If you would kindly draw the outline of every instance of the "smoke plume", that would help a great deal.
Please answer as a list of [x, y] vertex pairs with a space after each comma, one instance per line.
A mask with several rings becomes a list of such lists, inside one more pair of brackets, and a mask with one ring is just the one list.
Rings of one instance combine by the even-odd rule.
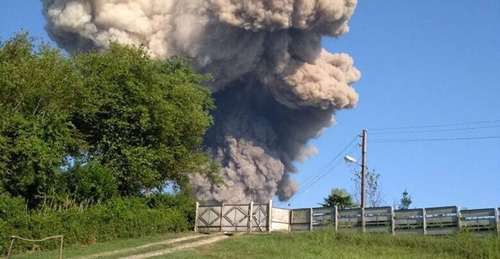
[[199, 199], [206, 201], [233, 202], [266, 201], [276, 195], [282, 200], [287, 200], [297, 191], [298, 185], [289, 175], [296, 170], [291, 162], [305, 159], [316, 152], [315, 148], [307, 145], [308, 140], [319, 136], [324, 128], [332, 125], [334, 112], [343, 108], [352, 108], [357, 104], [358, 95], [350, 85], [360, 79], [360, 73], [353, 65], [353, 60], [346, 54], [331, 54], [321, 47], [322, 35], [337, 37], [349, 31], [347, 23], [354, 11], [357, 1], [350, 0], [45, 0], [43, 12], [47, 20], [46, 29], [53, 40], [69, 52], [106, 48], [111, 40], [129, 44], [143, 44], [154, 58], [164, 58], [180, 54], [190, 57], [197, 72], [213, 74], [215, 81], [209, 87], [216, 101], [217, 109], [214, 113], [215, 124], [206, 136], [205, 144], [209, 153], [221, 163], [227, 186], [215, 186], [199, 175], [192, 177], [192, 184]]

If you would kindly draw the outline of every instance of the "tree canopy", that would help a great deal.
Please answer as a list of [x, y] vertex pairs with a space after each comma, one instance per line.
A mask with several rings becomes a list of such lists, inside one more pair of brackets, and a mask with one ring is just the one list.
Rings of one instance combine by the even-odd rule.
[[[163, 186], [167, 180], [186, 187], [189, 173], [202, 173], [217, 181], [218, 166], [202, 150], [202, 137], [213, 122], [209, 113], [214, 107], [209, 91], [201, 85], [205, 81], [210, 80], [210, 76], [196, 74], [185, 59], [177, 56], [167, 60], [152, 60], [144, 49], [112, 43], [108, 51], [83, 53], [68, 57], [45, 44], [41, 44], [36, 48], [33, 39], [23, 32], [4, 42], [0, 42], [0, 192], [32, 199], [78, 188], [67, 183], [67, 179], [106, 179], [107, 186], [114, 186], [102, 173], [110, 172], [121, 195], [137, 195], [146, 189]], [[99, 177], [84, 175], [96, 170]], [[79, 188], [83, 194], [90, 191]], [[67, 176], [75, 172], [75, 177]]]
[[402, 197], [400, 201], [399, 209], [402, 210], [408, 210], [411, 204], [412, 204], [412, 200], [411, 197], [406, 189], [405, 189], [403, 193], [402, 192]]
[[333, 189], [332, 189], [330, 194], [325, 198], [324, 199], [324, 203], [321, 204], [321, 206], [326, 207], [332, 207], [337, 206], [341, 209], [346, 208], [358, 206], [353, 202], [351, 194], [349, 193], [344, 189], [335, 188]]

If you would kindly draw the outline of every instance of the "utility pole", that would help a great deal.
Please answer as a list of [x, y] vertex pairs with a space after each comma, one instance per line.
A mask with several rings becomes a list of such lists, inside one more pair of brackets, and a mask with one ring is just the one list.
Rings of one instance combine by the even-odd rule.
[[366, 147], [367, 135], [367, 131], [365, 128], [362, 133], [362, 159], [361, 180], [361, 206], [362, 230], [363, 234], [366, 230], [365, 211], [365, 209], [366, 201], [365, 196], [366, 166]]
[[362, 158], [361, 181], [361, 208], [365, 208], [366, 202], [365, 195], [366, 167], [366, 149], [367, 135], [367, 131], [365, 128], [362, 133]]

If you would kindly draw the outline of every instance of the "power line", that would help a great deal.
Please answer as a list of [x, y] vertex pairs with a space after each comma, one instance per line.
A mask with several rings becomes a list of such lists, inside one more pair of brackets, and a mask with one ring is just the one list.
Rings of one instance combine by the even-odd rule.
[[435, 128], [453, 126], [473, 125], [478, 124], [483, 124], [496, 123], [500, 122], [500, 120], [492, 120], [488, 121], [468, 122], [463, 123], [459, 123], [441, 124], [428, 125], [410, 126], [393, 127], [375, 128], [370, 128], [370, 131], [382, 131], [391, 130], [408, 129], [412, 129], [431, 128]]
[[[350, 141], [352, 142], [346, 146], [347, 147], [343, 149], [343, 151], [338, 154], [332, 161], [336, 161], [336, 163], [334, 164], [330, 163], [330, 166], [326, 167], [323, 171], [323, 172], [318, 171], [314, 176], [309, 178], [308, 184], [297, 193], [296, 193], [289, 202], [292, 202], [303, 194], [311, 187], [324, 177], [334, 170], [335, 169], [341, 164], [343, 160], [342, 159], [338, 160], [337, 159], [343, 155], [341, 154], [348, 155], [349, 155], [359, 147], [358, 145], [352, 146], [346, 153], [345, 151], [351, 146], [354, 141]], [[299, 184], [304, 185], [305, 181]], [[355, 140], [358, 136], [357, 136], [353, 139]]]
[[[342, 164], [343, 159], [339, 160], [338, 159], [337, 163], [329, 168], [329, 169], [324, 171], [321, 175], [319, 175], [311, 182], [304, 188], [306, 190], [313, 186], [314, 184], [334, 170], [337, 167], [341, 164]], [[358, 148], [357, 146], [353, 146], [346, 154], [345, 152], [345, 155], [349, 155], [353, 153], [352, 152]]]
[[475, 140], [479, 140], [496, 139], [500, 139], [500, 136], [482, 136], [480, 137], [466, 137], [446, 138], [431, 138], [411, 139], [373, 139], [369, 142], [372, 143], [392, 143], [411, 142], [429, 142], [450, 141], [456, 141]]
[[305, 179], [300, 183], [299, 182], [299, 186], [304, 184], [310, 181], [314, 178], [315, 178], [325, 170], [331, 166], [345, 151], [353, 145], [358, 137], [359, 136], [355, 136], [344, 149], [333, 158], [324, 165], [314, 174]]
[[496, 125], [492, 126], [488, 126], [474, 127], [456, 128], [444, 129], [422, 130], [413, 130], [399, 131], [395, 131], [379, 132], [371, 133], [371, 135], [395, 134], [412, 133], [429, 133], [442, 132], [461, 131], [472, 130], [481, 129], [496, 128], [500, 128], [500, 125]]

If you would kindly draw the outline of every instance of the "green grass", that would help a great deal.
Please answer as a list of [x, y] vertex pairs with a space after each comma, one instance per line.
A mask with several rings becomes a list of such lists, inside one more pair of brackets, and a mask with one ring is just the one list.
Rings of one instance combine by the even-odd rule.
[[310, 233], [281, 233], [254, 235], [242, 235], [233, 237], [212, 245], [192, 249], [168, 255], [169, 258], [256, 258], [500, 258], [500, 238], [494, 237], [476, 237], [466, 233], [447, 237], [399, 236], [394, 236], [386, 234], [374, 234], [336, 233], [332, 231], [327, 230]]
[[[259, 234], [250, 235], [246, 234], [234, 236], [217, 243], [174, 253], [163, 256], [170, 258], [296, 258], [500, 258], [500, 237], [477, 237], [467, 233], [452, 236], [440, 237], [408, 236], [395, 236], [383, 234], [336, 233], [331, 230], [315, 231], [316, 232]], [[103, 252], [134, 247], [187, 235], [195, 233], [173, 233], [169, 234], [104, 243], [88, 246], [77, 246], [64, 249], [64, 258], [83, 257]], [[26, 254], [13, 256], [13, 258], [57, 258], [57, 250], [42, 253]], [[168, 246], [153, 246], [145, 249], [112, 255], [106, 258], [117, 258], [121, 256], [147, 252], [172, 247]]]
[[[186, 232], [182, 233], [171, 233], [159, 235], [155, 235], [146, 237], [122, 240], [91, 245], [76, 245], [72, 247], [63, 249], [63, 257], [66, 258], [79, 257], [83, 257], [103, 252], [122, 249], [135, 247], [147, 244], [188, 235], [195, 234], [191, 232], [189, 233]], [[58, 252], [57, 250], [51, 250], [53, 251], [30, 253], [26, 253], [18, 255], [13, 255], [12, 258], [32, 258], [36, 259], [49, 258], [57, 258]]]

